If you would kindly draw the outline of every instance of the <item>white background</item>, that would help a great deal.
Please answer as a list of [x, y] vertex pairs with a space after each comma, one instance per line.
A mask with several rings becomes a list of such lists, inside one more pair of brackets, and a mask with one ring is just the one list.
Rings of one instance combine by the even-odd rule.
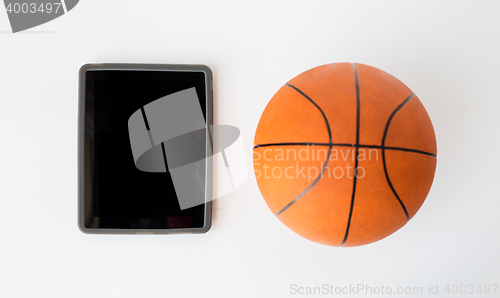
[[[0, 166], [0, 297], [269, 297], [306, 296], [291, 293], [291, 283], [301, 287], [323, 285], [346, 286], [366, 283], [373, 287], [421, 286], [426, 294], [429, 285], [438, 285], [441, 294], [447, 284], [500, 284], [500, 175], [499, 140], [500, 116], [500, 2], [490, 1], [165, 1], [83, 0], [67, 15], [22, 33], [11, 34], [6, 11], [0, 8]], [[438, 166], [433, 186], [425, 203], [415, 217], [401, 230], [381, 241], [357, 248], [339, 248], [320, 245], [301, 238], [285, 226], [270, 212], [257, 187], [251, 164], [254, 133], [261, 114], [270, 98], [286, 82], [303, 71], [322, 64], [344, 61], [365, 63], [387, 71], [408, 85], [420, 98], [432, 119], [438, 141]], [[208, 234], [163, 236], [85, 235], [77, 229], [77, 123], [78, 71], [80, 66], [90, 62], [171, 63], [207, 64], [214, 72], [215, 122], [240, 127], [248, 151], [249, 179], [239, 190], [215, 201], [213, 228]]]

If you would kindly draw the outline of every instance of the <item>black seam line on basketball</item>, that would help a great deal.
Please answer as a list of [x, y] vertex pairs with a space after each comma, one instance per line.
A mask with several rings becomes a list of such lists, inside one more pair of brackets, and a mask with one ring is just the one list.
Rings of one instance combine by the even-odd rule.
[[[437, 154], [432, 153], [424, 151], [413, 149], [398, 147], [394, 147], [382, 146], [379, 148], [387, 150], [392, 150], [401, 151], [417, 153], [426, 155], [431, 156], [435, 158], [437, 158]], [[361, 144], [360, 146], [362, 146]]]
[[164, 146], [164, 142], [161, 143], [161, 144], [163, 156], [165, 167], [165, 171], [168, 172], [168, 166], [165, 150]]
[[396, 114], [414, 95], [413, 93], [401, 103], [392, 113], [387, 121], [382, 141], [382, 157], [384, 170], [387, 182], [393, 193], [399, 202], [404, 211], [408, 222], [410, 219], [409, 214], [404, 204], [397, 193], [389, 177], [386, 163], [385, 152], [385, 143], [389, 127], [391, 122], [393, 118]]
[[151, 130], [150, 129], [147, 118], [145, 112], [144, 108], [142, 106], [141, 109], [142, 114], [146, 127], [147, 130]]
[[[272, 143], [255, 145], [252, 149], [262, 148], [260, 147], [281, 146], [331, 146], [336, 147], [334, 146], [348, 147], [356, 147], [356, 144], [344, 143], [326, 143], [304, 142], [284, 142], [282, 143]], [[410, 152], [422, 154], [431, 156], [436, 158], [437, 154], [432, 153], [420, 150], [401, 147], [396, 147], [376, 145], [369, 145], [359, 144], [359, 147], [366, 148], [382, 149], [383, 148], [390, 150]]]
[[296, 87], [290, 84], [286, 84], [284, 85], [292, 88], [298, 92], [311, 102], [320, 112], [322, 115], [325, 121], [327, 128], [329, 139], [329, 143], [332, 143], [332, 136], [330, 126], [327, 118], [325, 114], [321, 108], [308, 96], [299, 89]]
[[285, 211], [295, 203], [303, 196], [313, 187], [317, 184], [317, 183], [323, 176], [325, 170], [327, 166], [331, 153], [332, 146], [330, 146], [326, 161], [325, 160], [325, 164], [322, 169], [320, 174], [311, 185], [307, 188], [293, 200], [289, 203], [282, 209], [277, 213], [276, 212], [275, 216], [279, 216], [281, 214]]
[[287, 142], [285, 143], [271, 143], [265, 144], [255, 145], [253, 149], [260, 148], [260, 147], [279, 146], [292, 146], [294, 145], [311, 146], [338, 146], [355, 147], [355, 144], [343, 143], [324, 143], [304, 142]]
[[[332, 150], [332, 146], [330, 144], [327, 157], [324, 165], [319, 176], [315, 180], [312, 184], [290, 202], [277, 213], [274, 216], [278, 216], [288, 209], [291, 206], [295, 203], [303, 196], [313, 187], [317, 184], [317, 183], [323, 176], [323, 174], [328, 164]], [[327, 118], [323, 111], [310, 97], [305, 94], [300, 90], [294, 86], [289, 84], [284, 84], [287, 86], [292, 88], [298, 92], [311, 102], [321, 113], [325, 121], [327, 127], [329, 138], [329, 143], [332, 143], [332, 136], [330, 126]]]
[[346, 242], [348, 237], [350, 228], [354, 205], [357, 182], [358, 166], [359, 148], [360, 126], [360, 101], [359, 84], [357, 71], [356, 67], [354, 63], [352, 63], [353, 68], [354, 72], [355, 81], [356, 95], [356, 106], [357, 110], [356, 117], [356, 152], [354, 172], [353, 183], [353, 188], [349, 215], [346, 229], [344, 238], [340, 246], [342, 247]]

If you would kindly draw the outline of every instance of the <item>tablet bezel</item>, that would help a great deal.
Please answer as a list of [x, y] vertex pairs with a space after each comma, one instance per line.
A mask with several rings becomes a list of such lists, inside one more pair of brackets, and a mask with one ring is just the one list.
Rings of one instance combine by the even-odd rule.
[[[92, 170], [93, 160], [85, 161], [85, 154], [86, 142], [90, 142], [85, 136], [85, 129], [91, 129], [85, 117], [93, 117], [86, 112], [86, 74], [90, 71], [157, 71], [180, 72], [200, 72], [204, 74], [205, 78], [206, 107], [206, 119], [207, 127], [213, 126], [213, 98], [212, 75], [211, 69], [204, 65], [184, 65], [162, 64], [85, 64], [80, 68], [79, 75], [79, 102], [78, 125], [78, 226], [81, 231], [85, 233], [98, 234], [175, 234], [198, 233], [205, 233], [211, 228], [212, 210], [212, 159], [206, 158], [205, 177], [205, 198], [204, 219], [202, 227], [170, 229], [149, 229], [105, 228], [89, 228], [85, 226], [85, 200], [93, 200], [93, 194], [92, 183], [86, 183], [85, 175], [92, 177]], [[208, 157], [213, 150], [207, 134], [206, 151]]]

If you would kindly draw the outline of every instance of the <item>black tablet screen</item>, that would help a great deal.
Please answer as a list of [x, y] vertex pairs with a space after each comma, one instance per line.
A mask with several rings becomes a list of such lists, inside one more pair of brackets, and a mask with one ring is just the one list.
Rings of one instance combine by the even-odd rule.
[[[85, 201], [85, 227], [90, 228], [135, 229], [169, 229], [202, 227], [204, 219], [204, 204], [182, 210], [179, 205], [170, 172], [150, 172], [138, 170], [131, 152], [131, 143], [127, 124], [132, 114], [148, 104], [167, 95], [191, 88], [195, 88], [203, 114], [206, 120], [206, 87], [205, 74], [200, 72], [151, 71], [128, 70], [104, 70], [100, 71], [88, 71], [86, 75], [85, 98], [85, 163], [91, 162], [92, 171], [86, 171], [86, 184], [91, 183], [92, 199]], [[198, 175], [205, 177], [205, 168], [198, 167]], [[198, 179], [202, 185], [206, 179]], [[205, 189], [203, 184], [200, 189]]]

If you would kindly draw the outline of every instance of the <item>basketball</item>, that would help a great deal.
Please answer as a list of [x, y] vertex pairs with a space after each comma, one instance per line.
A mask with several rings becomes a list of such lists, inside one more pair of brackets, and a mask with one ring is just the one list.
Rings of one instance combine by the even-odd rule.
[[266, 106], [256, 130], [253, 153], [254, 171], [260, 191], [271, 212], [285, 225], [300, 236], [321, 244], [347, 247], [365, 245], [383, 239], [401, 228], [416, 214], [426, 198], [433, 181], [437, 159], [436, 139], [431, 121], [419, 98], [403, 83], [386, 72], [367, 65], [356, 63], [333, 63], [313, 68], [295, 77], [282, 86]]

